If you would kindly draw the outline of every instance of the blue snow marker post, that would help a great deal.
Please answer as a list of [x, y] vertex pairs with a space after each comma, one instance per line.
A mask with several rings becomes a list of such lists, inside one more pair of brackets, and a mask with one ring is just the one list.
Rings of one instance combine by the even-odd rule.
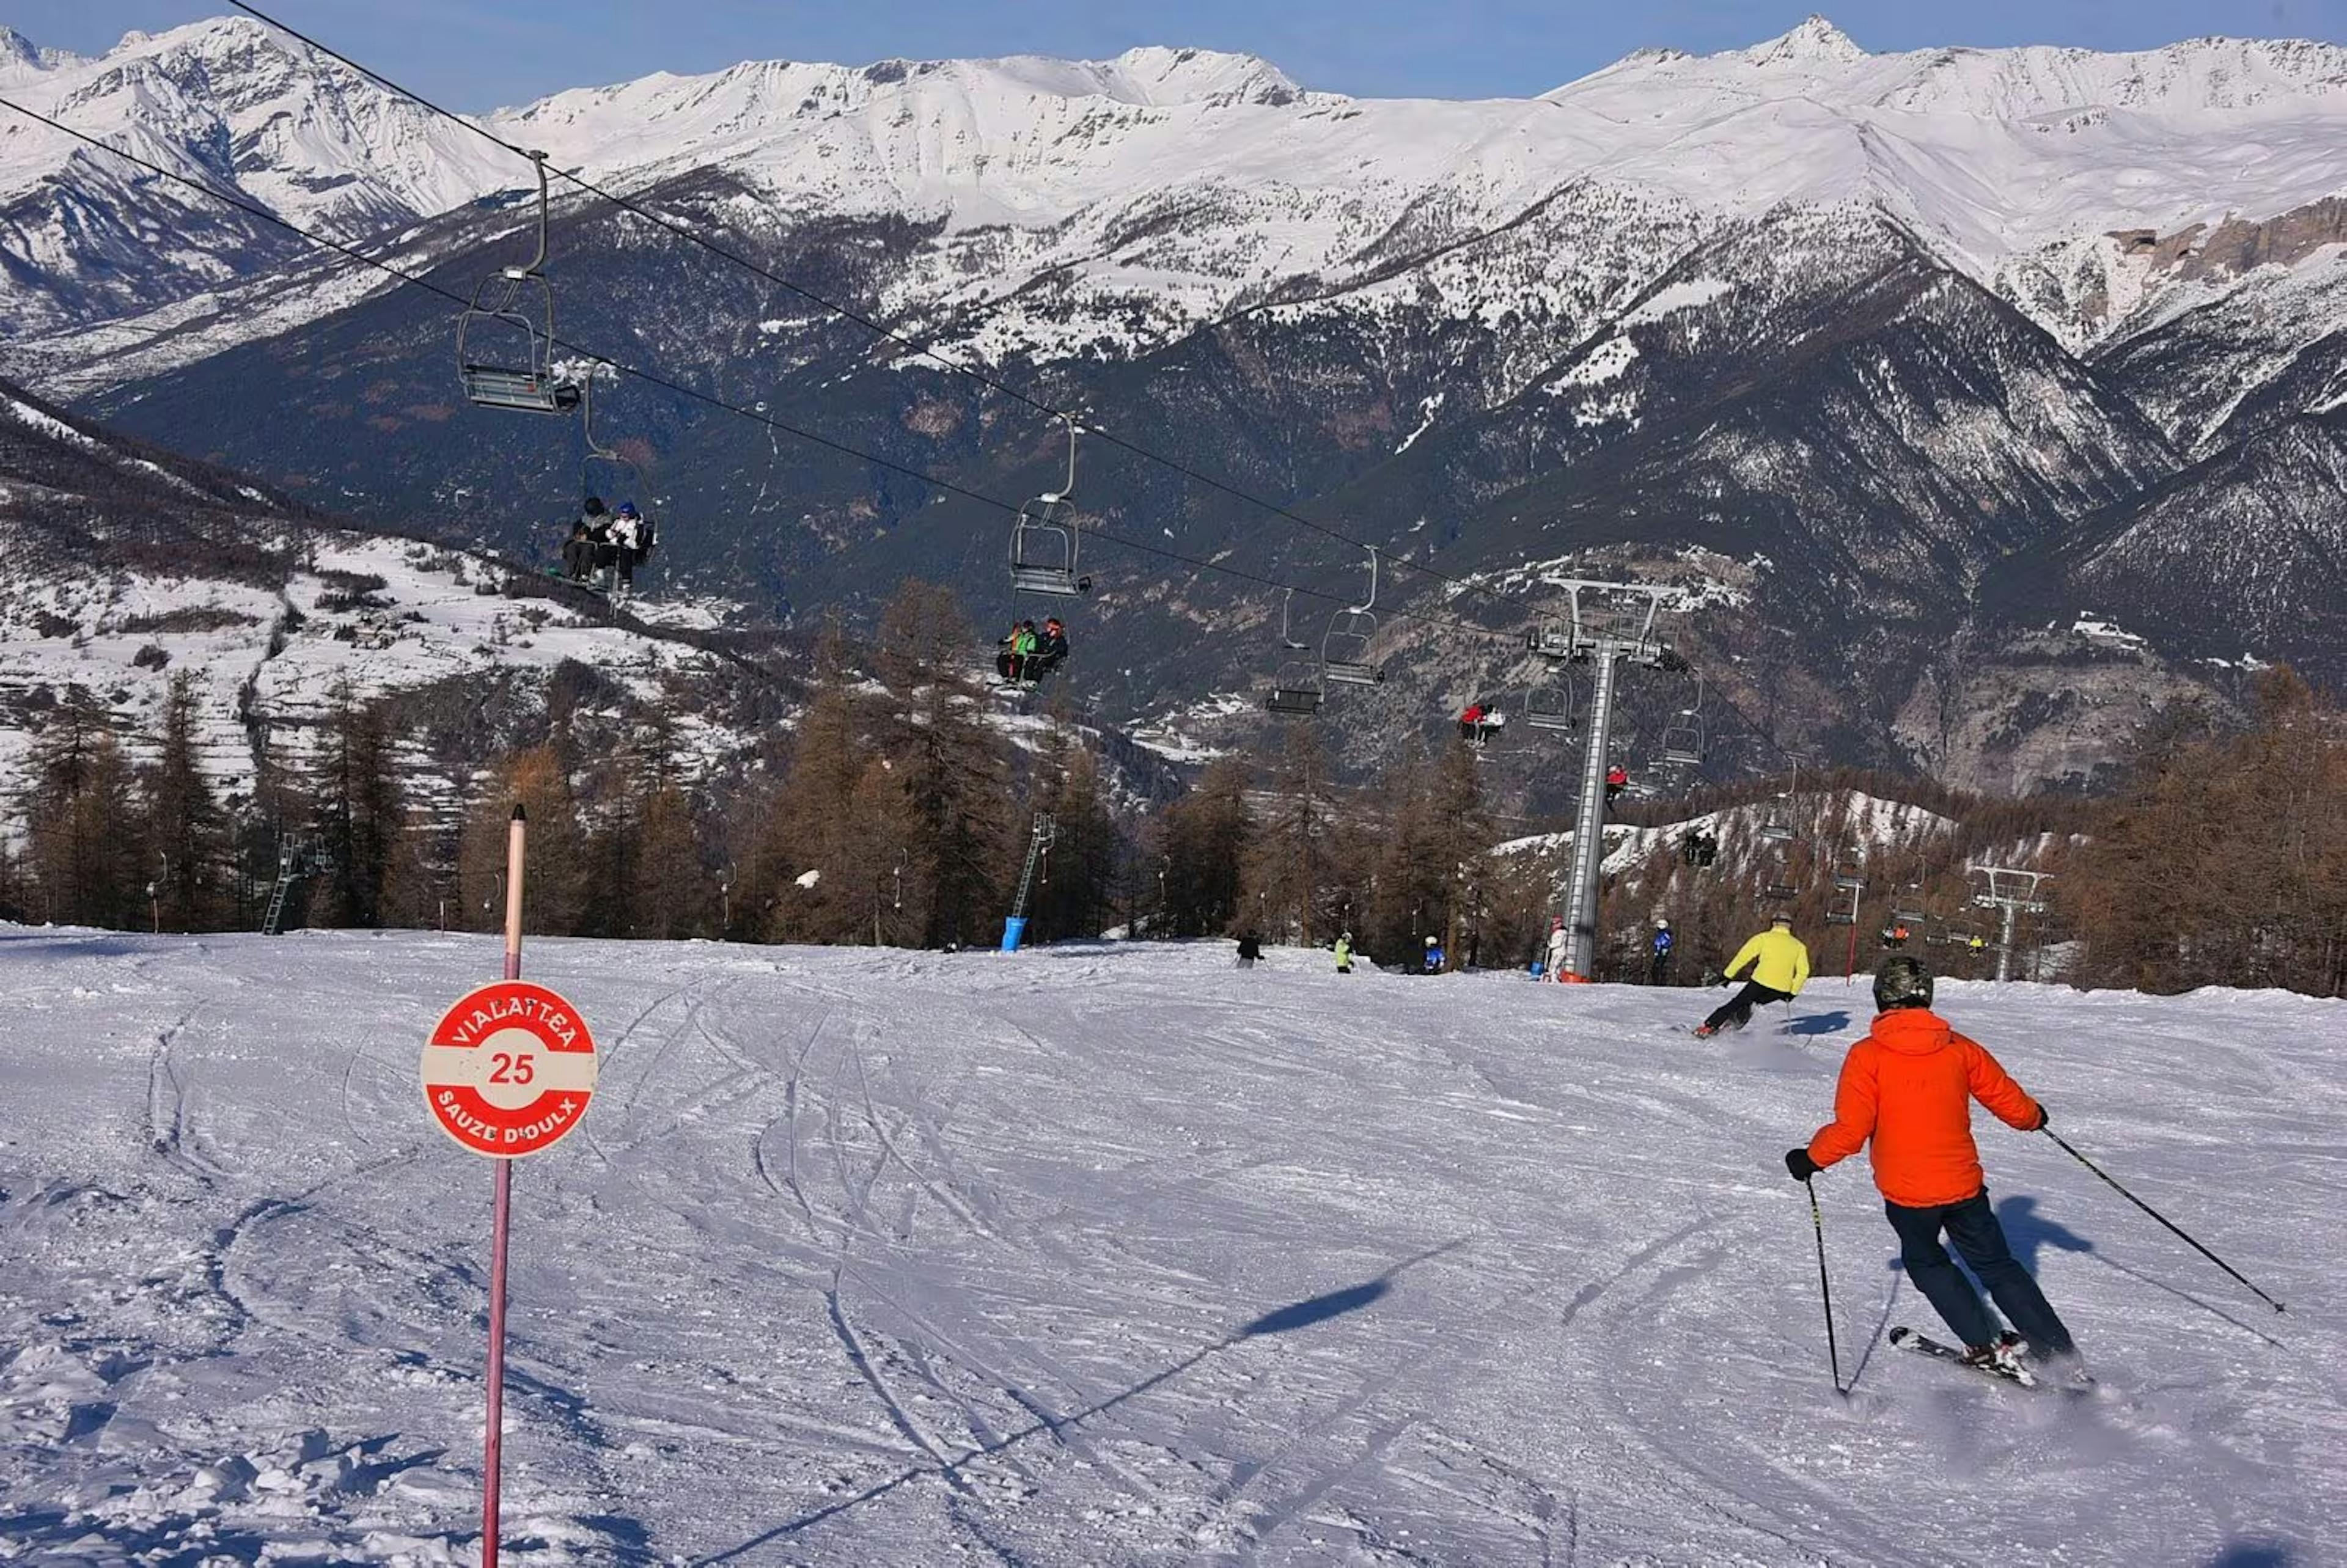
[[1011, 917], [1007, 918], [1000, 950], [1005, 953], [1015, 953], [1020, 950], [1026, 921], [1023, 917]]

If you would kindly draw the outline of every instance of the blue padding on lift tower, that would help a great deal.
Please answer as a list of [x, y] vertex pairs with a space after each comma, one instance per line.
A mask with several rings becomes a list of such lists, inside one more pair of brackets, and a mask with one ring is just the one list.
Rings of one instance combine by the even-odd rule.
[[1009, 917], [1006, 922], [1000, 950], [1006, 953], [1014, 953], [1020, 950], [1026, 921], [1025, 917]]

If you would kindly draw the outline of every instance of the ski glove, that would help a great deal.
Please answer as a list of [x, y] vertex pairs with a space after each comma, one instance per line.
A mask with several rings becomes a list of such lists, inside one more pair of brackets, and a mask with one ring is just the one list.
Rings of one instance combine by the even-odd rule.
[[1805, 1183], [1823, 1169], [1813, 1161], [1805, 1147], [1798, 1146], [1786, 1152], [1784, 1163], [1794, 1180]]

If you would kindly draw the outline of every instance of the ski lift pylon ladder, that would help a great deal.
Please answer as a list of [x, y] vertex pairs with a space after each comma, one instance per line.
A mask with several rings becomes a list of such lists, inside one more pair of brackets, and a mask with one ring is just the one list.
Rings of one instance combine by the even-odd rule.
[[1352, 685], [1378, 685], [1385, 680], [1384, 671], [1371, 659], [1371, 646], [1379, 624], [1374, 610], [1378, 587], [1379, 552], [1375, 546], [1368, 548], [1369, 573], [1368, 595], [1360, 604], [1338, 610], [1331, 617], [1322, 640], [1321, 657], [1322, 674], [1326, 682]]
[[548, 253], [548, 190], [545, 152], [530, 151], [538, 183], [536, 249], [527, 266], [503, 268], [482, 279], [458, 322], [456, 350], [460, 384], [467, 400], [481, 406], [559, 415], [579, 406], [580, 386], [559, 376], [554, 367], [555, 331], [553, 291], [543, 271]]
[[1061, 488], [1044, 493], [1023, 504], [1014, 520], [1010, 538], [1010, 568], [1013, 591], [1059, 597], [1076, 597], [1089, 590], [1089, 581], [1080, 575], [1080, 540], [1073, 499], [1080, 428], [1071, 415], [1061, 414], [1068, 438], [1066, 473]]

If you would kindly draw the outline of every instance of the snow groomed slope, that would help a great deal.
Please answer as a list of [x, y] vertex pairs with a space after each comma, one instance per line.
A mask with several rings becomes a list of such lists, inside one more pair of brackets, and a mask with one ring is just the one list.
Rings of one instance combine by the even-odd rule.
[[[1891, 1324], [1932, 1322], [1891, 1264], [1892, 1240], [1860, 1169], [1820, 1178], [1850, 1398], [1828, 1385], [1808, 1206], [1778, 1162], [1820, 1121], [1865, 994], [1832, 980], [1723, 1048], [1682, 1036], [1705, 993], [1327, 973], [1326, 956], [1287, 952], [1243, 975], [1222, 945], [1097, 947], [999, 956], [546, 941], [525, 969], [585, 1007], [609, 1055], [581, 1134], [518, 1171], [507, 1475], [508, 1561], [525, 1563], [2316, 1563], [2347, 1510], [2347, 1344], [2335, 1302], [2347, 1009], [2289, 995], [2209, 992], [2175, 999], [1951, 984], [1945, 1005], [2051, 1107], [2057, 1127], [2287, 1302], [2277, 1317], [2040, 1139], [1981, 1128], [1997, 1206], [2105, 1381], [2092, 1399], [2031, 1395], [1887, 1348]], [[488, 1172], [427, 1125], [415, 1080], [422, 1037], [444, 1004], [497, 967], [493, 938], [407, 934], [179, 938], [5, 928], [0, 964], [13, 1010], [0, 1061], [0, 1562], [469, 1563], [475, 1552]]]

